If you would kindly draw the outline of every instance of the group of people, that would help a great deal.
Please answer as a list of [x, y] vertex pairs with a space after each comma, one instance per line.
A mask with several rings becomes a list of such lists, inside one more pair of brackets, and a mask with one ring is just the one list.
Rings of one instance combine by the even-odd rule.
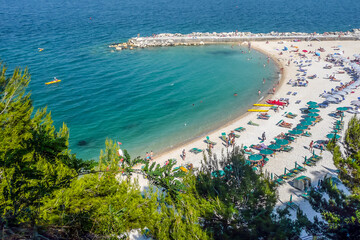
[[152, 160], [153, 160], [153, 152], [151, 149], [150, 153], [148, 152], [146, 152], [145, 160], [149, 161]]

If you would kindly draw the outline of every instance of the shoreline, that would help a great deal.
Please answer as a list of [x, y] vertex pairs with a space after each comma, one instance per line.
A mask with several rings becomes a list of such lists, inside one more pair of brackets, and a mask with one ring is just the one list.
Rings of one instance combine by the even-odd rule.
[[[196, 136], [167, 148], [156, 153], [154, 158], [155, 160], [164, 156], [170, 153], [174, 150], [183, 148], [187, 145], [192, 144], [202, 139], [205, 139], [206, 136], [213, 134], [218, 131], [231, 125], [247, 116], [254, 114], [256, 115], [256, 112], [250, 112], [246, 111], [245, 113], [241, 114], [233, 119], [220, 124], [218, 127], [213, 128], [208, 131], [203, 133], [198, 136]], [[261, 53], [267, 57], [271, 58], [274, 62], [278, 71], [280, 76], [277, 81], [279, 81], [279, 85], [277, 86], [276, 93], [280, 90], [285, 82], [285, 76], [286, 70], [284, 65], [277, 59], [275, 55], [269, 53], [255, 46], [254, 48], [252, 45], [251, 49]], [[267, 93], [260, 101], [258, 101], [251, 104], [260, 103], [264, 103], [269, 100], [271, 96], [275, 96], [271, 93]], [[236, 43], [219, 43], [215, 45], [227, 45], [234, 44]], [[283, 72], [281, 73], [280, 69], [283, 69]]]

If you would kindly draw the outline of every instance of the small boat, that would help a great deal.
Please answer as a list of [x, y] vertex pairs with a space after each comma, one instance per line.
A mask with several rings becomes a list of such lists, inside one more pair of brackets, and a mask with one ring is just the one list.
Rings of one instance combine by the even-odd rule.
[[252, 104], [255, 106], [267, 107], [271, 107], [274, 105], [268, 104]]
[[57, 83], [62, 81], [58, 79], [48, 82], [46, 82], [45, 85], [47, 85]]
[[248, 112], [267, 112], [270, 110], [256, 109], [248, 109]]

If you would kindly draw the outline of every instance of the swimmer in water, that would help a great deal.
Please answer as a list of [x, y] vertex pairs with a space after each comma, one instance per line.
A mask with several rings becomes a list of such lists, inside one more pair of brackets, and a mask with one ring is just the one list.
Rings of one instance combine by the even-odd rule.
[[234, 96], [237, 96], [239, 94], [235, 93], [234, 92]]
[[266, 79], [264, 77], [263, 80], [263, 84], [265, 84]]
[[258, 91], [258, 95], [260, 96], [261, 95], [261, 91], [259, 89]]

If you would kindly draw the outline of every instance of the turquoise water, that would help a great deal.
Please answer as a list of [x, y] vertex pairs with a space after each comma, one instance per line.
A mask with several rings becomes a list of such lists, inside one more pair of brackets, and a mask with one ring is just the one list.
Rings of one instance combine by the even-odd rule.
[[[101, 2], [88, 0], [69, 1], [43, 0], [0, 0], [0, 59], [7, 63], [10, 70], [17, 66], [28, 66], [32, 75], [30, 87], [36, 108], [48, 106], [52, 113], [55, 125], [59, 128], [64, 121], [70, 128], [70, 148], [79, 156], [85, 158], [97, 158], [107, 136], [123, 143], [133, 156], [150, 150], [157, 151], [195, 137], [239, 115], [250, 105], [258, 99], [257, 90], [266, 91], [278, 77], [273, 63], [264, 68], [266, 57], [253, 51], [249, 54], [242, 54], [240, 47], [222, 46], [159, 48], [131, 51], [113, 52], [107, 47], [109, 43], [124, 41], [133, 36], [164, 32], [183, 33], [198, 31], [250, 31], [254, 32], [293, 31], [318, 32], [359, 28], [358, 15], [360, 8], [360, 1], [312, 0], [262, 0], [224, 1], [206, 0], [192, 1], [188, 0], [176, 1], [164, 0], [150, 1], [110, 0]], [[54, 76], [62, 80], [61, 84], [45, 86]], [[263, 77], [267, 79], [266, 84], [262, 85]], [[38, 52], [38, 48], [44, 48], [44, 52]], [[234, 92], [238, 93], [237, 97], [232, 96]]]

